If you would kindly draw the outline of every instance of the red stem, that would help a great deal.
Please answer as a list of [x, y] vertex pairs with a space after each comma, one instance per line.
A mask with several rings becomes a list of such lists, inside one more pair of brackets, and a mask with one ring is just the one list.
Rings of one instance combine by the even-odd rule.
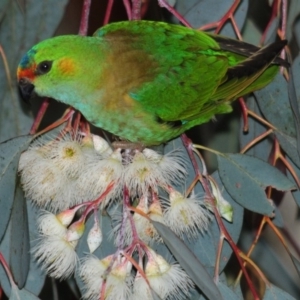
[[70, 106], [65, 112], [63, 116], [59, 119], [58, 120], [51, 124], [47, 127], [37, 133], [39, 135], [43, 134], [59, 126], [65, 122], [70, 120], [70, 117], [71, 119], [74, 113], [74, 111]]
[[213, 28], [217, 28], [215, 29], [215, 33], [219, 33], [219, 32], [227, 21], [230, 20], [232, 23], [232, 25], [239, 39], [241, 39], [241, 36], [236, 24], [235, 20], [233, 15], [240, 3], [240, 0], [235, 0], [234, 2], [222, 18], [218, 21], [210, 23], [200, 27], [201, 30], [208, 30]]
[[[287, 19], [288, 5], [287, 0], [282, 0], [282, 11], [281, 16], [282, 14], [281, 32], [281, 39], [285, 39], [286, 37], [286, 31]], [[283, 59], [287, 58], [286, 57], [286, 53], [284, 49], [283, 49], [280, 56]], [[283, 69], [283, 67], [280, 68]]]
[[248, 118], [248, 111], [247, 106], [245, 102], [243, 97], [240, 97], [239, 100], [240, 105], [241, 105], [243, 121], [244, 121], [243, 132], [248, 132], [249, 127]]
[[219, 23], [215, 31], [215, 33], [219, 33], [219, 32], [227, 21], [228, 19], [232, 19], [233, 17], [233, 15], [240, 3], [240, 0], [235, 0], [231, 7], [229, 9], [224, 16], [220, 19], [218, 23]]
[[[206, 179], [199, 175], [199, 180], [203, 187], [205, 193], [210, 204], [213, 209], [214, 214], [221, 233], [225, 238], [229, 244], [233, 251], [239, 263], [245, 277], [248, 285], [250, 289], [255, 300], [258, 300], [259, 298], [251, 280], [240, 256], [240, 249], [237, 247], [224, 224], [216, 207], [215, 202]], [[196, 160], [193, 152], [191, 142], [186, 136], [187, 135], [182, 135], [181, 137], [184, 144], [186, 148], [193, 165], [195, 169], [196, 174], [200, 172], [198, 165], [195, 165]]]
[[43, 102], [34, 121], [32, 126], [30, 130], [30, 134], [32, 135], [36, 133], [38, 128], [40, 125], [41, 121], [44, 116], [47, 109], [49, 105], [50, 101], [47, 97]]
[[171, 6], [164, 0], [158, 0], [158, 3], [160, 6], [165, 8], [172, 14], [182, 23], [186, 26], [190, 28], [192, 28], [191, 24], [190, 24], [185, 20], [183, 16], [182, 16]]
[[131, 7], [129, 0], [123, 0], [123, 4], [125, 7], [128, 19], [129, 20], [133, 19], [132, 18], [132, 14]]
[[6, 260], [1, 251], [0, 252], [0, 262], [2, 265], [6, 273], [11, 285], [15, 285], [15, 283], [13, 279], [12, 272], [11, 274], [10, 268]]
[[88, 31], [88, 26], [89, 16], [91, 4], [91, 0], [84, 0], [81, 17], [80, 27], [79, 31], [79, 35], [86, 36]]
[[115, 0], [108, 0], [106, 11], [104, 19], [103, 24], [104, 25], [108, 24], [111, 14], [112, 8], [114, 1]]
[[141, 18], [141, 0], [132, 0], [132, 20], [140, 20]]
[[113, 188], [115, 184], [114, 182], [111, 182], [107, 187], [105, 191], [95, 200], [90, 202], [86, 208], [80, 219], [81, 220], [85, 220], [87, 216], [92, 210], [97, 209], [98, 209], [98, 207], [105, 198]]
[[183, 143], [188, 153], [192, 163], [194, 170], [196, 174], [196, 177], [201, 177], [200, 170], [199, 170], [197, 162], [194, 155], [193, 156], [193, 152], [192, 148], [193, 148], [191, 140], [185, 135], [187, 134], [182, 134], [181, 137]]
[[266, 36], [267, 33], [274, 19], [275, 18], [276, 18], [278, 12], [277, 10], [278, 4], [278, 0], [274, 0], [273, 3], [272, 7], [272, 11], [271, 16], [267, 25], [260, 40], [260, 44], [264, 44], [264, 43]]

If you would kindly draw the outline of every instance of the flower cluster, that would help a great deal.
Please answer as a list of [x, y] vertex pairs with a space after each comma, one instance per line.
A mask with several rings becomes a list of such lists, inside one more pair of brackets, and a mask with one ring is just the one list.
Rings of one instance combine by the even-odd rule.
[[[211, 216], [205, 206], [204, 202], [193, 194], [189, 197], [184, 196], [184, 195], [169, 186], [164, 190], [169, 193], [169, 198], [159, 199], [156, 194], [151, 197], [145, 195], [140, 198], [137, 206], [136, 207], [137, 211], [132, 216], [131, 220], [127, 218], [125, 233], [123, 243], [124, 245], [128, 245], [132, 243], [135, 230], [139, 238], [146, 244], [151, 245], [154, 241], [159, 242], [163, 241], [150, 221], [150, 220], [157, 221], [164, 224], [172, 229], [175, 233], [181, 237], [185, 236], [190, 239], [196, 238], [199, 233], [207, 230]], [[121, 234], [120, 226], [116, 226], [115, 231]], [[115, 240], [119, 243], [120, 237]], [[146, 219], [144, 215], [148, 217]], [[134, 224], [134, 230], [132, 227]]]
[[27, 151], [22, 154], [19, 163], [19, 169], [21, 176], [21, 182], [27, 199], [31, 200], [39, 206], [55, 211], [59, 211], [84, 202], [94, 200], [104, 192], [110, 183], [117, 183], [108, 195], [106, 201], [102, 201], [105, 206], [110, 200], [118, 197], [124, 185], [134, 194], [139, 193], [144, 193], [150, 188], [157, 191], [158, 186], [166, 186], [185, 178], [186, 173], [184, 164], [177, 152], [161, 155], [150, 149], [145, 149], [141, 152], [137, 150], [129, 159], [125, 159], [120, 149], [112, 150], [104, 140], [97, 136], [85, 137], [69, 134], [62, 138], [48, 141], [41, 138], [34, 142]]
[[[66, 209], [77, 204], [97, 198], [103, 191], [111, 181], [118, 180], [123, 169], [122, 160], [120, 150], [112, 153], [104, 148], [99, 147], [99, 141], [93, 142], [93, 137], [85, 137], [69, 134], [60, 139], [52, 140], [48, 141], [43, 138], [37, 139], [21, 156], [19, 164], [19, 169], [21, 176], [21, 181], [26, 197], [31, 200], [39, 206], [55, 211]], [[103, 139], [102, 143], [107, 143]]]
[[170, 264], [161, 256], [157, 254], [151, 249], [147, 247], [146, 251], [147, 257], [147, 261], [144, 268], [140, 266], [142, 270], [143, 276], [139, 271], [135, 273], [135, 277], [131, 271], [132, 265], [126, 258], [119, 255], [116, 257], [111, 255], [100, 260], [93, 256], [84, 259], [81, 266], [79, 275], [84, 283], [85, 287], [84, 299], [95, 300], [100, 299], [102, 295], [105, 300], [131, 299], [135, 300], [142, 299], [149, 300], [153, 299], [152, 293], [156, 293], [161, 299], [182, 299], [186, 297], [193, 286], [192, 282], [184, 271], [176, 264]]
[[[158, 295], [161, 299], [181, 299], [187, 296], [192, 285], [191, 280], [177, 264], [170, 264], [150, 248], [153, 242], [164, 242], [150, 221], [157, 221], [169, 227], [180, 237], [195, 238], [198, 234], [207, 230], [210, 219], [210, 214], [204, 202], [193, 193], [186, 195], [176, 190], [172, 184], [184, 181], [186, 174], [185, 164], [178, 150], [162, 155], [150, 149], [124, 151], [120, 149], [112, 149], [100, 136], [75, 134], [70, 133], [54, 139], [39, 138], [21, 156], [19, 167], [21, 181], [26, 197], [42, 208], [49, 210], [43, 212], [38, 220], [40, 239], [32, 251], [34, 255], [51, 276], [57, 278], [66, 278], [77, 271], [85, 285], [83, 298], [91, 300], [96, 299], [153, 299], [153, 293]], [[102, 244], [102, 234], [98, 210], [107, 206], [114, 199], [122, 200], [123, 210], [117, 221], [114, 232], [115, 243], [118, 249], [116, 253], [101, 259], [91, 255], [81, 261], [78, 258], [75, 249], [85, 230], [85, 221], [92, 211], [94, 215], [94, 224], [87, 235], [87, 243], [91, 254]], [[135, 252], [139, 257], [139, 264], [132, 258]], [[227, 202], [221, 198], [222, 208]]]

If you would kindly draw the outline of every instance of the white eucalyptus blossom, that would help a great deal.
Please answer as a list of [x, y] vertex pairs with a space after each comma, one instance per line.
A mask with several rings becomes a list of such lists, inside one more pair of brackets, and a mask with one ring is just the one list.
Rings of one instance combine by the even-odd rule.
[[[83, 295], [83, 299], [94, 300], [99, 300], [102, 294], [100, 293], [104, 293], [104, 300], [118, 300], [131, 299], [131, 294], [132, 276], [130, 275], [131, 267], [131, 263], [124, 258], [118, 256], [116, 260], [111, 261], [116, 258], [112, 255], [100, 260], [95, 257], [91, 256], [83, 260], [81, 266], [79, 275], [85, 284], [85, 292]], [[106, 279], [105, 285], [103, 285], [105, 277]], [[108, 267], [112, 268], [108, 271]]]
[[102, 206], [105, 206], [110, 200], [119, 195], [119, 194], [123, 185], [119, 182], [123, 172], [124, 167], [122, 163], [122, 158], [121, 154], [120, 149], [116, 149], [109, 157], [103, 159], [99, 159], [99, 156], [88, 160], [85, 168], [85, 172], [80, 175], [78, 179], [78, 196], [85, 199], [85, 201], [93, 200], [98, 198], [107, 188], [111, 183], [115, 183], [114, 187], [106, 198], [103, 202]]
[[32, 250], [33, 255], [42, 266], [46, 270], [48, 275], [52, 277], [64, 279], [69, 277], [75, 270], [77, 263], [78, 259], [75, 250], [76, 244], [77, 246], [77, 241], [73, 242], [68, 242], [66, 236], [62, 235], [49, 235], [42, 237], [37, 245]]
[[174, 232], [180, 236], [184, 236], [185, 235], [189, 238], [193, 238], [197, 236], [198, 232], [204, 232], [207, 228], [210, 220], [210, 216], [206, 208], [203, 207], [204, 203], [199, 199], [198, 199], [193, 192], [189, 197], [187, 197], [172, 188], [169, 193], [169, 202], [166, 207], [164, 214], [165, 219], [167, 224]]
[[133, 282], [133, 292], [131, 300], [141, 300], [139, 299], [148, 300], [153, 300], [151, 289], [147, 282], [146, 281], [141, 275], [138, 271]]
[[77, 178], [84, 168], [85, 164], [85, 157], [83, 151], [82, 145], [81, 145], [80, 141], [74, 140], [60, 140], [55, 142], [54, 142], [50, 152], [50, 158], [55, 165], [59, 168], [63, 175], [71, 179]]
[[123, 177], [124, 184], [127, 186], [130, 191], [136, 192], [141, 194], [146, 193], [149, 187], [156, 189], [161, 175], [155, 164], [146, 158], [144, 154], [138, 151], [137, 151], [133, 157], [131, 162], [126, 166]]
[[141, 152], [138, 151], [137, 150], [130, 163], [127, 164], [124, 173], [123, 179], [124, 183], [131, 191], [135, 191], [141, 194], [145, 193], [150, 186], [156, 192], [158, 186], [163, 186], [170, 185], [172, 182], [184, 179], [186, 174], [186, 169], [185, 171], [183, 160], [178, 156], [170, 154], [165, 155], [161, 155], [154, 151], [146, 148]]
[[143, 151], [143, 153], [148, 160], [156, 164], [156, 166], [159, 170], [163, 181], [159, 183], [163, 186], [166, 185], [170, 185], [171, 183], [175, 183], [182, 182], [186, 177], [187, 172], [185, 167], [186, 163], [182, 157], [181, 151], [177, 151], [175, 150], [163, 155], [162, 155], [151, 149], [145, 148]]
[[[25, 192], [25, 196], [39, 206], [44, 207], [48, 207], [55, 211], [67, 208], [69, 207], [70, 202], [72, 202], [68, 195], [72, 192], [72, 182], [62, 175], [59, 168], [53, 164], [52, 160], [48, 158], [37, 158], [35, 164], [31, 165], [31, 164], [21, 170], [21, 180], [22, 186]], [[22, 155], [21, 158], [22, 161]]]
[[66, 225], [62, 223], [62, 222], [58, 216], [50, 212], [46, 211], [42, 211], [41, 215], [38, 218], [37, 222], [39, 231], [41, 235], [48, 236], [53, 236], [57, 235], [60, 236], [64, 236], [67, 230]]
[[[189, 294], [189, 290], [193, 287], [193, 283], [186, 273], [181, 269], [179, 265], [175, 264], [170, 264], [161, 256], [156, 253], [153, 249], [148, 248], [148, 261], [145, 267], [145, 274], [149, 282], [151, 288], [163, 299], [173, 299], [177, 300], [186, 298]], [[147, 289], [144, 290], [147, 291]]]

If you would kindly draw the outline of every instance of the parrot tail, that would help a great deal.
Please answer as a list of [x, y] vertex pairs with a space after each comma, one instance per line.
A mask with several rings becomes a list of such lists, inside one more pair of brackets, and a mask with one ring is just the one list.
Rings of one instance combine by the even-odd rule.
[[261, 70], [265, 69], [272, 64], [289, 65], [288, 63], [282, 59], [278, 60], [278, 56], [281, 51], [285, 46], [287, 44], [287, 40], [280, 40], [264, 47], [258, 48], [259, 50], [237, 65], [228, 69], [227, 74], [227, 81], [234, 78], [250, 77]]
[[[256, 53], [262, 49], [266, 48], [265, 47], [261, 48], [251, 44], [241, 41], [222, 36], [209, 33], [210, 36], [219, 44], [221, 49], [225, 51], [233, 52], [240, 55], [244, 56], [249, 57]], [[272, 64], [275, 64], [280, 65], [285, 67], [289, 67], [290, 65], [287, 61], [279, 57], [276, 57], [272, 62]], [[282, 49], [287, 43], [285, 39], [280, 41], [276, 42], [269, 45], [270, 46], [274, 46], [274, 48], [278, 47]]]

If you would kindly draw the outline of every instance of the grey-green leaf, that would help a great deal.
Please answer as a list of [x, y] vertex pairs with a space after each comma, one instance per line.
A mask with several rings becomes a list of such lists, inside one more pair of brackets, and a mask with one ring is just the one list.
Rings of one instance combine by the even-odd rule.
[[297, 300], [289, 294], [284, 291], [281, 289], [275, 286], [270, 284], [270, 285], [266, 287], [266, 290], [264, 295], [263, 300]]
[[295, 137], [296, 133], [293, 113], [290, 104], [289, 97], [287, 92], [288, 88], [287, 83], [281, 74], [278, 74], [272, 82], [266, 87], [254, 93], [257, 99], [258, 104], [263, 114], [270, 123], [274, 125], [277, 129], [286, 134], [290, 136]]
[[279, 131], [275, 131], [275, 134], [277, 138], [279, 141], [280, 145], [286, 153], [299, 168], [300, 166], [300, 161], [298, 153], [297, 145], [297, 141], [295, 137], [290, 136]]
[[271, 216], [273, 212], [274, 208], [266, 196], [264, 189], [268, 186], [274, 187], [278, 190], [285, 191], [295, 188], [295, 186], [287, 177], [274, 167], [261, 160], [251, 156], [239, 154], [226, 154], [222, 155], [218, 155], [219, 172], [222, 181], [227, 191], [233, 198], [237, 202], [244, 207], [252, 211], [265, 215]]
[[16, 176], [18, 169], [19, 158], [21, 154], [28, 146], [32, 140], [32, 136], [27, 135], [8, 140], [0, 144], [0, 209], [1, 213], [0, 224], [0, 242], [2, 238], [7, 226], [11, 213], [15, 192], [16, 180]]
[[19, 290], [17, 287], [13, 287], [12, 290], [11, 294], [9, 298], [9, 300], [38, 300], [41, 298], [39, 298], [33, 294], [28, 291], [24, 289]]
[[28, 222], [27, 208], [27, 204], [24, 198], [24, 193], [19, 183], [16, 189], [15, 198], [11, 215], [11, 242], [10, 240], [11, 248], [10, 265], [13, 276], [15, 281], [20, 289], [23, 288], [26, 282], [29, 270], [30, 258], [30, 252]]
[[[297, 81], [299, 77], [295, 77], [297, 73], [298, 76], [300, 72], [296, 70], [295, 64], [293, 64], [293, 68], [289, 68], [289, 77], [290, 79], [288, 83], [288, 92], [290, 104], [293, 113], [295, 126], [296, 131], [297, 145], [297, 149], [298, 155], [299, 157], [300, 149], [300, 118], [299, 107], [296, 93], [295, 82], [295, 78]], [[298, 63], [297, 68], [299, 65], [299, 57], [298, 59]], [[299, 91], [298, 94], [299, 96]]]
[[[24, 289], [36, 295], [38, 295], [44, 285], [44, 281], [46, 276], [44, 271], [41, 270], [41, 267], [36, 260], [36, 259], [30, 256], [30, 266], [29, 271]], [[28, 201], [27, 202], [27, 207], [29, 226], [30, 245], [32, 247], [36, 245], [38, 238], [38, 229], [36, 225], [38, 213], [39, 209]], [[7, 262], [11, 261], [10, 257], [15, 255], [11, 250], [11, 242], [13, 238], [12, 226], [12, 222], [10, 222], [0, 245], [0, 251], [4, 256]], [[6, 274], [0, 266], [0, 283], [1, 287], [6, 295], [11, 295], [11, 287]]]
[[186, 272], [203, 293], [206, 295], [209, 300], [219, 300], [223, 299], [215, 283], [206, 270], [197, 258], [181, 239], [177, 237], [175, 233], [163, 224], [155, 221], [151, 221], [153, 225], [163, 239], [165, 243], [168, 247], [177, 260], [180, 265]]
[[2, 59], [0, 59], [0, 88], [1, 92], [0, 101], [0, 142], [9, 138], [25, 134], [29, 131], [32, 122], [31, 107], [23, 103], [19, 97], [16, 75], [17, 66], [24, 54], [35, 44], [39, 41], [48, 38], [53, 35], [64, 13], [64, 8], [68, 1], [66, 0], [46, 0], [48, 1], [32, 0], [21, 1], [19, 0], [10, 0], [4, 7], [0, 29], [0, 43], [3, 50], [6, 55], [9, 72], [9, 74], [6, 73]]
[[217, 285], [224, 299], [225, 300], [238, 300], [240, 299], [238, 295], [236, 293], [223, 283], [221, 282], [220, 281]]
[[[293, 190], [292, 193], [292, 195], [295, 201], [299, 208], [300, 206], [300, 192], [299, 187], [297, 190]], [[291, 165], [295, 172], [297, 177], [300, 178], [300, 168], [293, 163], [288, 157], [287, 159], [288, 161]], [[288, 172], [287, 176], [292, 180], [294, 180], [294, 179], [290, 172]]]

